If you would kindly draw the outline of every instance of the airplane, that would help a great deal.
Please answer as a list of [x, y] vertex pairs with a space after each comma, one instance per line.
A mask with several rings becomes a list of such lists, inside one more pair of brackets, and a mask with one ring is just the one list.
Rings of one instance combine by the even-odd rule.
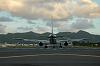
[[38, 42], [38, 46], [46, 48], [50, 47], [53, 48], [61, 48], [69, 46], [70, 48], [72, 45], [72, 44], [71, 40], [57, 40], [57, 36], [54, 34], [53, 29], [54, 25], [53, 27], [53, 21], [51, 22], [51, 26], [52, 28], [51, 33], [48, 37], [48, 40], [37, 40]]

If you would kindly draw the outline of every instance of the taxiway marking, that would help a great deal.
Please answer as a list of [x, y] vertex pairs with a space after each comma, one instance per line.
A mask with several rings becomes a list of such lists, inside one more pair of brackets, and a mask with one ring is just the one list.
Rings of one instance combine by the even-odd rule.
[[94, 55], [87, 55], [75, 54], [65, 54], [55, 53], [53, 54], [41, 54], [29, 55], [25, 55], [13, 56], [1, 57], [0, 58], [0, 59], [9, 58], [15, 58], [24, 57], [28, 57], [41, 56], [54, 56], [52, 55], [61, 56], [74, 56], [87, 57], [95, 57], [100, 58], [100, 56]]

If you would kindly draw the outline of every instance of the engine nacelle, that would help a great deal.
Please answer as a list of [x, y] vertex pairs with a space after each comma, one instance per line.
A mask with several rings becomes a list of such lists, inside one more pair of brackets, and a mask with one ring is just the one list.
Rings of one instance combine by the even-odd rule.
[[39, 46], [43, 46], [43, 43], [41, 42], [39, 42]]
[[66, 40], [64, 43], [64, 46], [68, 46], [68, 42]]

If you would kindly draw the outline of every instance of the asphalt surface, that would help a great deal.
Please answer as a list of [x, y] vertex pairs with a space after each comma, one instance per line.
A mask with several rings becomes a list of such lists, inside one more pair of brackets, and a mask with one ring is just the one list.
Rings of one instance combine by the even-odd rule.
[[49, 48], [51, 49], [39, 48], [22, 48], [20, 49], [16, 48], [18, 49], [13, 48], [15, 49], [8, 48], [10, 49], [4, 48], [0, 48], [0, 66], [100, 66], [100, 49], [98, 48], [99, 49], [95, 48], [70, 48], [58, 49], [60, 48], [55, 49]]

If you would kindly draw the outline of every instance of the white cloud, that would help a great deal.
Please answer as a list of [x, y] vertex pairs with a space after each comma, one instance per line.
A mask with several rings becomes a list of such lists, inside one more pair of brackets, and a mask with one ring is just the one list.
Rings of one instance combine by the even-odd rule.
[[6, 32], [5, 29], [6, 31], [6, 26], [1, 24], [0, 25], [0, 33], [5, 33]]
[[78, 20], [77, 18], [75, 22], [71, 24], [71, 27], [76, 30], [84, 30], [92, 28], [94, 28], [93, 22], [89, 19], [87, 18], [78, 18]]
[[37, 28], [32, 30], [36, 32], [38, 33], [41, 33], [50, 32], [51, 28], [47, 26], [48, 27], [38, 27], [40, 26], [36, 27]]
[[[40, 27], [33, 29], [33, 31], [40, 32], [45, 32], [50, 30], [50, 21], [48, 24], [48, 20], [52, 20], [56, 23], [54, 25], [57, 30], [60, 31], [75, 31], [81, 29], [88, 29], [93, 27], [92, 22], [88, 21], [86, 20], [88, 19], [84, 19], [87, 17], [87, 18], [91, 18], [100, 17], [100, 6], [96, 4], [96, 3], [91, 0], [0, 0], [0, 11], [6, 11], [12, 14], [12, 16], [22, 17], [28, 22], [27, 20], [29, 20], [30, 24], [31, 23], [35, 24], [32, 22], [30, 22], [31, 20], [35, 20], [40, 19], [47, 20], [47, 25], [43, 27], [40, 26]], [[77, 22], [74, 22], [74, 23], [70, 25], [68, 20], [69, 18], [71, 22], [72, 19], [70, 18], [74, 16], [77, 17], [85, 18], [83, 19], [85, 20], [81, 19], [77, 20]], [[84, 25], [83, 27], [79, 25]], [[44, 22], [46, 22], [45, 20]], [[46, 27], [48, 28], [45, 28]]]
[[13, 20], [7, 17], [0, 17], [0, 22], [12, 22]]
[[23, 4], [22, 0], [0, 0], [0, 9], [3, 10], [11, 11], [16, 12], [22, 7], [23, 7], [24, 2]]
[[19, 27], [16, 29], [20, 30], [25, 31], [32, 31], [33, 28], [31, 27]]
[[99, 15], [97, 15], [97, 11], [98, 13], [99, 14], [100, 14], [100, 12], [98, 10], [100, 6], [99, 6], [95, 3], [91, 1], [93, 0], [0, 0], [0, 10], [3, 10], [8, 11], [14, 15], [17, 16], [19, 16], [29, 19], [29, 18], [34, 19], [50, 19], [52, 18], [56, 20], [61, 20], [66, 19], [71, 16], [83, 16], [84, 14], [84, 18], [86, 16], [88, 17], [93, 16], [100, 16], [100, 15]]

